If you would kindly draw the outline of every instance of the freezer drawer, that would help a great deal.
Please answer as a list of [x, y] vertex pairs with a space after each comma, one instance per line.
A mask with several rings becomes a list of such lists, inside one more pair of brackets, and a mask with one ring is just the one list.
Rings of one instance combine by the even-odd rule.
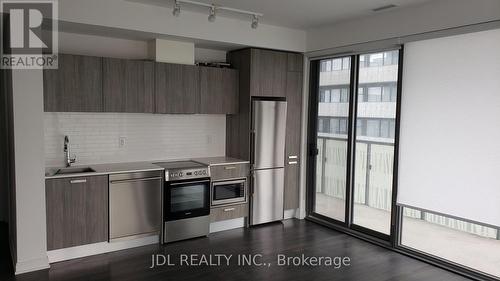
[[284, 168], [273, 169], [257, 170], [253, 171], [252, 180], [252, 195], [250, 215], [250, 225], [254, 225], [276, 221], [283, 220], [284, 212]]
[[284, 167], [285, 149], [286, 120], [287, 106], [287, 101], [253, 100], [252, 107], [252, 163], [254, 169], [263, 169]]
[[109, 206], [109, 230], [110, 240], [120, 238], [155, 233], [159, 232], [161, 227], [161, 191], [163, 180], [160, 174], [144, 174], [143, 176], [135, 174], [129, 174], [130, 176], [124, 178], [123, 175], [110, 175], [109, 196], [110, 201]]

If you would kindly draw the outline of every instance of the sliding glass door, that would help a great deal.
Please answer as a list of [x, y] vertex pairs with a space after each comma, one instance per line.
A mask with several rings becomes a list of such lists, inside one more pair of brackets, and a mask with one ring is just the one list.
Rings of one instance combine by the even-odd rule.
[[354, 170], [355, 175], [353, 189], [354, 201], [352, 205], [352, 223], [387, 235], [391, 233], [391, 225], [393, 198], [394, 147], [395, 137], [398, 79], [399, 51], [389, 51], [369, 54], [363, 54], [358, 56], [359, 63], [357, 92], [355, 146], [355, 160], [357, 164]]
[[316, 140], [318, 152], [318, 156], [316, 160], [316, 170], [315, 201], [314, 212], [340, 222], [344, 223], [346, 219], [346, 196], [347, 170], [348, 158], [347, 153], [349, 140], [348, 135], [349, 110], [350, 106], [351, 74], [351, 57], [340, 57], [337, 58], [321, 60], [319, 63], [319, 81], [317, 107], [318, 111], [315, 117], [317, 123], [316, 130]]
[[320, 60], [311, 64], [314, 68], [311, 74], [312, 92], [310, 118], [310, 129], [314, 130], [309, 136], [312, 146], [310, 160], [315, 164], [310, 166], [309, 181], [315, 190], [308, 195], [315, 197], [309, 201], [311, 205], [309, 209], [310, 215], [319, 217], [340, 225], [370, 234], [386, 240], [390, 239], [393, 216], [393, 176], [394, 172], [399, 74], [399, 50], [386, 51]]

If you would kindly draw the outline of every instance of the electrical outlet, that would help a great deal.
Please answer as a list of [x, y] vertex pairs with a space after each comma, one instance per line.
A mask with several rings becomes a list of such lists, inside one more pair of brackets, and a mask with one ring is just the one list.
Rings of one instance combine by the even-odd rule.
[[119, 147], [124, 147], [126, 143], [126, 138], [124, 137], [119, 137]]

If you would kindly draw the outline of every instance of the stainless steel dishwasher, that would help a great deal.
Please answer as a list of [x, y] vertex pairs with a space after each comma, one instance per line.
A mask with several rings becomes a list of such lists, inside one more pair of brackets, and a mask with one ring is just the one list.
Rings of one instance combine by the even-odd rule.
[[146, 172], [140, 172], [109, 175], [109, 240], [128, 238], [136, 238], [148, 235], [159, 233], [161, 228], [161, 218], [162, 210], [161, 205], [163, 178], [161, 171], [150, 171]]

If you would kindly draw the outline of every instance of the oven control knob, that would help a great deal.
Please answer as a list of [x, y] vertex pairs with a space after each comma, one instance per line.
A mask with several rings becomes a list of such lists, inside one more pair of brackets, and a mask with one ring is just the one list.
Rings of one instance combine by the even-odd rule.
[[194, 171], [194, 174], [195, 176], [198, 175], [198, 171]]
[[202, 170], [204, 171], [201, 171], [201, 174], [206, 175], [206, 170]]
[[182, 177], [183, 175], [182, 171], [181, 173], [180, 171], [178, 174], [179, 177]]

